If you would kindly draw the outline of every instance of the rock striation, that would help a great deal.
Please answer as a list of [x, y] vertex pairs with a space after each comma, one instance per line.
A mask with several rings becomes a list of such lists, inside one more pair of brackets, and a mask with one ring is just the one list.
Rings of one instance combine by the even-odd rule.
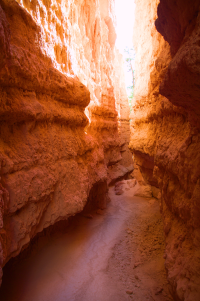
[[200, 214], [200, 119], [199, 85], [200, 21], [199, 1], [176, 1], [167, 0], [153, 1], [136, 0], [136, 18], [134, 38], [134, 43], [136, 51], [136, 74], [135, 101], [133, 105], [130, 146], [134, 156], [135, 164], [140, 183], [159, 188], [161, 199], [161, 211], [163, 219], [166, 242], [165, 255], [165, 262], [169, 281], [172, 287], [175, 300], [200, 301], [200, 226], [199, 222]]
[[114, 46], [116, 37], [115, 28], [114, 1], [102, 1], [76, 0], [62, 1], [0, 0], [0, 88], [1, 92], [0, 127], [0, 280], [2, 275], [2, 267], [10, 258], [19, 254], [36, 234], [45, 228], [82, 211], [88, 200], [94, 202], [98, 190], [97, 207], [102, 208], [106, 207], [108, 184], [132, 171], [132, 156], [128, 149], [129, 131], [129, 114], [125, 108], [129, 103], [122, 83], [119, 87], [118, 80], [121, 68], [119, 61], [119, 54]]

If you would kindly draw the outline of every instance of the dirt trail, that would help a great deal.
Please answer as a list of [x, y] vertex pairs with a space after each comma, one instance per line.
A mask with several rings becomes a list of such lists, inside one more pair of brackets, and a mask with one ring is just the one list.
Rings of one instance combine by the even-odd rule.
[[134, 188], [124, 189], [123, 195], [116, 195], [112, 187], [110, 191], [111, 202], [101, 215], [95, 213], [92, 219], [79, 216], [72, 221], [68, 232], [59, 237], [53, 235], [50, 241], [33, 255], [17, 263], [8, 273], [12, 273], [7, 281], [6, 274], [0, 292], [0, 301], [6, 301], [121, 301], [128, 300], [143, 301], [148, 300], [171, 301], [165, 274], [163, 254], [164, 246], [162, 224], [157, 200], [138, 197], [133, 197]]

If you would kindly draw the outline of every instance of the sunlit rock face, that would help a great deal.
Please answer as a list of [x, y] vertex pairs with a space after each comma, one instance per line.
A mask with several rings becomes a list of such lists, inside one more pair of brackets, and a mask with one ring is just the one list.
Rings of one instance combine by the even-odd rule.
[[87, 202], [91, 189], [102, 190], [97, 205], [104, 208], [107, 200], [107, 184], [131, 171], [133, 167], [130, 153], [127, 147], [129, 138], [128, 124], [129, 120], [128, 111], [124, 108], [129, 104], [122, 85], [117, 83], [121, 68], [118, 54], [114, 46], [116, 37], [115, 30], [114, 1], [98, 1], [26, 0], [2, 0], [0, 10], [0, 87], [1, 91], [0, 158], [0, 268], [13, 256], [17, 256], [35, 234], [58, 221], [69, 217], [81, 211]]
[[157, 31], [154, 24], [157, 15], [156, 12], [159, 1], [136, 1], [135, 22], [133, 42], [136, 53], [135, 66], [135, 84], [133, 106], [131, 117], [131, 138], [130, 147], [134, 154], [135, 166], [134, 173], [140, 184], [150, 184], [153, 188], [158, 189], [158, 182], [153, 173], [155, 162], [155, 156], [157, 148], [157, 143], [159, 138], [158, 127], [163, 128], [160, 122], [165, 114], [167, 117], [167, 112], [172, 109], [169, 101], [159, 94], [159, 83], [160, 85], [162, 75], [167, 67], [170, 59], [169, 47], [162, 37]]
[[[200, 300], [200, 189], [200, 125], [199, 55], [200, 51], [199, 45], [200, 29], [199, 1], [173, 1], [169, 0], [153, 1], [142, 1], [136, 0], [136, 21], [134, 41], [137, 54], [135, 101], [133, 108], [131, 134], [131, 148], [135, 156], [135, 161], [139, 170], [140, 181], [147, 184], [158, 186], [161, 193], [161, 210], [163, 218], [166, 240], [165, 261], [169, 280], [172, 286], [174, 296], [176, 300], [182, 300], [195, 301]], [[160, 1], [157, 17], [157, 6]], [[153, 23], [156, 19], [156, 29]]]

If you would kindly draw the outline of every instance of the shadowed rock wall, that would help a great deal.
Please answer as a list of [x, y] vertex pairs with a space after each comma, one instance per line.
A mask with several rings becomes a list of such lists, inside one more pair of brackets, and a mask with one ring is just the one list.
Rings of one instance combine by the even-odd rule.
[[[16, 256], [29, 242], [34, 235], [58, 221], [65, 219], [81, 211], [91, 196], [90, 190], [95, 188], [103, 192], [97, 204], [104, 206], [107, 198], [107, 184], [113, 180], [133, 170], [130, 152], [127, 147], [129, 138], [127, 129], [119, 129], [118, 123], [122, 116], [125, 123], [129, 122], [129, 116], [120, 113], [121, 108], [117, 108], [117, 104], [128, 105], [128, 99], [116, 84], [114, 69], [122, 66], [114, 66], [118, 56], [114, 45], [116, 37], [115, 30], [115, 17], [113, 11], [114, 1], [94, 1], [61, 1], [29, 1], [0, 0], [0, 80], [1, 100], [0, 117], [0, 268], [4, 265], [12, 256]], [[112, 172], [112, 168], [116, 165], [116, 173]], [[0, 279], [3, 274], [0, 269]]]
[[[130, 146], [135, 157], [135, 164], [139, 167], [144, 183], [159, 187], [161, 194], [161, 209], [164, 225], [164, 230], [166, 238], [165, 261], [169, 281], [172, 287], [175, 300], [200, 301], [200, 182], [200, 119], [199, 60], [200, 26], [199, 1], [182, 1], [176, 0], [146, 1], [136, 0], [136, 19], [134, 41], [136, 52], [136, 77], [135, 100], [133, 108], [131, 131], [131, 141]], [[157, 16], [157, 4], [158, 6], [158, 19]], [[156, 19], [156, 29], [154, 24]]]

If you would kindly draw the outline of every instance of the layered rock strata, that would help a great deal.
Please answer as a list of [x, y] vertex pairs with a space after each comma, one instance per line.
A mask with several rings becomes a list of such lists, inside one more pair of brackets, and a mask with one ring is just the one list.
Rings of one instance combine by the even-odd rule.
[[[105, 207], [107, 200], [107, 184], [117, 178], [132, 170], [131, 157], [127, 148], [128, 134], [126, 127], [120, 131], [118, 124], [121, 119], [127, 124], [129, 116], [121, 114], [116, 105], [124, 106], [128, 102], [127, 98], [117, 85], [114, 70], [118, 55], [115, 48], [115, 17], [113, 11], [114, 1], [75, 1], [45, 1], [1, 0], [0, 15], [0, 87], [1, 91], [0, 126], [0, 247], [0, 268], [4, 265], [10, 258], [17, 255], [38, 232], [60, 220], [65, 219], [81, 211], [89, 200], [96, 198], [95, 191], [100, 191], [97, 204], [101, 208]], [[111, 171], [116, 164], [116, 172]]]
[[[136, 0], [136, 19], [134, 41], [136, 52], [136, 77], [135, 100], [133, 107], [130, 146], [135, 157], [135, 162], [140, 172], [140, 180], [145, 184], [149, 184], [159, 188], [161, 193], [161, 209], [164, 225], [164, 230], [166, 238], [165, 261], [169, 281], [172, 287], [174, 298], [178, 300], [196, 301], [200, 299], [200, 208], [200, 123], [199, 80], [200, 26], [199, 1], [175, 1], [165, 0], [146, 1]], [[157, 16], [157, 5], [158, 7], [158, 19]], [[154, 24], [156, 19], [156, 29]]]

